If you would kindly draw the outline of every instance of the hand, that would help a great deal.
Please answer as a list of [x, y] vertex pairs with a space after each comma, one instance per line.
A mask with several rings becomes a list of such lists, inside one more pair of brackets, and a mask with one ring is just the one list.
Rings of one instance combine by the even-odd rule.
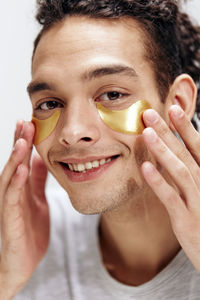
[[30, 173], [30, 159], [32, 151], [32, 147], [34, 132], [34, 127], [32, 123], [24, 122], [18, 122], [15, 134], [15, 144], [13, 152], [0, 177], [0, 211], [1, 239], [2, 243], [1, 247], [0, 270], [0, 299], [10, 299], [22, 289], [30, 277], [47, 250], [49, 239], [49, 212], [44, 191], [47, 174], [47, 170], [42, 160], [38, 157], [33, 157], [32, 168]]
[[179, 106], [175, 105], [169, 109], [169, 116], [172, 123], [183, 140], [185, 145], [176, 138], [162, 118], [153, 110], [149, 110], [145, 112], [143, 118], [147, 127], [143, 133], [144, 141], [156, 160], [168, 173], [172, 179], [174, 184], [170, 185], [156, 168], [149, 162], [145, 162], [142, 166], [142, 172], [147, 182], [157, 196], [162, 202], [166, 208], [170, 217], [173, 230], [180, 244], [196, 269], [200, 272], [200, 136], [191, 123], [183, 111]]

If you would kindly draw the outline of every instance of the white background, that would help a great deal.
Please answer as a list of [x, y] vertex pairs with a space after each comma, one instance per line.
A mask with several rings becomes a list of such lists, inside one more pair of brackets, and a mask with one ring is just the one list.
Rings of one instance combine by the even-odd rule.
[[[31, 78], [31, 58], [33, 46], [33, 41], [39, 29], [39, 27], [34, 19], [35, 11], [35, 0], [13, 0], [5, 1], [1, 0], [0, 19], [0, 105], [0, 171], [1, 171], [8, 158], [12, 146], [13, 136], [16, 121], [19, 119], [31, 120], [31, 105], [26, 91], [26, 87]], [[185, 9], [200, 23], [200, 0], [190, 0]]]

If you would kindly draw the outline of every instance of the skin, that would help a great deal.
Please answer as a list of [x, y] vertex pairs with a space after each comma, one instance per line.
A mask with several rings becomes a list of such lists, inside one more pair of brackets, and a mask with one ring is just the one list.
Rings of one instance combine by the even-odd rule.
[[[38, 47], [33, 62], [32, 82], [45, 82], [49, 84], [54, 83], [54, 88], [51, 92], [44, 90], [31, 95], [34, 113], [36, 117], [44, 119], [54, 111], [40, 111], [36, 109], [38, 105], [48, 100], [60, 99], [63, 103], [60, 121], [54, 133], [46, 140], [37, 147], [39, 153], [60, 184], [67, 190], [73, 205], [80, 213], [100, 213], [120, 206], [134, 197], [139, 196], [138, 190], [142, 188], [144, 183], [137, 161], [136, 152], [141, 143], [135, 136], [120, 134], [108, 128], [102, 121], [97, 112], [95, 102], [102, 98], [103, 93], [117, 90], [122, 93], [128, 93], [130, 97], [124, 97], [126, 102], [132, 103], [141, 99], [147, 99], [156, 110], [164, 112], [164, 107], [160, 102], [155, 83], [151, 78], [155, 76], [152, 69], [144, 59], [145, 52], [141, 39], [141, 33], [135, 29], [136, 24], [130, 24], [124, 21], [121, 25], [116, 27], [116, 23], [102, 22], [96, 24], [96, 22], [82, 19], [82, 23], [75, 18], [66, 23], [60, 24], [45, 34]], [[63, 176], [63, 170], [56, 162], [72, 158], [91, 161], [90, 157], [94, 156], [100, 158], [113, 156], [120, 155], [120, 157], [107, 172], [105, 176], [101, 176], [92, 181], [75, 184]], [[82, 79], [88, 70], [110, 65], [119, 64], [134, 68], [137, 76], [133, 77], [115, 74], [87, 80]], [[132, 40], [138, 47], [131, 47], [124, 51], [124, 46], [130, 38], [130, 29], [136, 30]], [[123, 100], [117, 106], [115, 100], [112, 105], [101, 100], [101, 103], [114, 108], [122, 107]], [[84, 137], [88, 137], [90, 141], [85, 141]], [[84, 116], [90, 115], [89, 120]], [[55, 46], [47, 47], [51, 43]], [[119, 36], [125, 36], [119, 40]], [[151, 97], [148, 96], [151, 89]]]
[[[47, 139], [37, 146], [38, 151], [48, 169], [69, 194], [73, 206], [79, 211], [86, 214], [100, 213], [101, 217], [99, 229], [100, 233], [99, 243], [104, 264], [112, 276], [123, 283], [136, 286], [148, 281], [167, 265], [182, 247], [196, 269], [200, 272], [200, 210], [199, 206], [200, 194], [200, 159], [199, 155], [200, 137], [191, 125], [190, 120], [194, 112], [196, 97], [196, 88], [191, 78], [187, 74], [177, 77], [171, 87], [165, 103], [161, 103], [152, 66], [145, 57], [144, 41], [145, 37], [138, 23], [132, 20], [103, 21], [84, 18], [70, 17], [69, 19], [52, 27], [42, 38], [36, 51], [33, 62], [32, 84], [44, 82], [52, 88], [30, 89], [34, 115], [38, 118], [44, 119], [50, 116], [55, 109], [46, 111], [37, 108], [43, 103], [42, 108], [46, 108], [44, 102], [57, 100], [61, 113], [61, 117], [55, 130]], [[12, 294], [17, 293], [23, 286], [44, 254], [48, 243], [48, 230], [39, 237], [35, 223], [31, 224], [20, 210], [26, 211], [34, 217], [35, 213], [31, 205], [44, 208], [45, 214], [41, 214], [39, 228], [48, 228], [48, 210], [44, 194], [44, 188], [46, 177], [45, 166], [38, 158], [28, 179], [29, 162], [34, 132], [33, 124], [26, 123], [21, 133], [22, 125], [18, 124], [15, 136], [18, 152], [14, 151], [2, 174], [0, 183], [2, 214], [2, 236], [4, 240], [0, 268], [0, 287], [5, 270], [8, 270], [3, 286], [12, 286]], [[95, 101], [99, 101], [103, 104], [117, 108], [123, 106], [122, 99], [126, 102], [147, 99], [153, 109], [145, 112], [143, 117], [146, 128], [141, 136], [120, 134], [107, 127], [100, 118], [96, 109]], [[94, 179], [77, 182], [71, 181], [66, 175], [58, 162], [64, 160], [91, 161], [91, 157], [109, 157], [113, 155], [120, 155], [105, 171]], [[94, 69], [112, 64], [122, 64], [135, 69], [136, 76], [121, 74], [106, 75], [90, 78], [83, 75]], [[108, 91], [116, 91], [129, 95], [112, 104], [108, 103], [101, 95]], [[26, 185], [35, 180], [30, 198], [30, 206], [26, 204], [27, 190]], [[35, 255], [31, 256], [24, 245], [28, 237], [34, 247]], [[187, 148], [173, 135], [172, 130], [177, 131], [182, 138]], [[44, 171], [39, 180], [36, 175], [41, 163]], [[30, 262], [24, 271], [22, 267], [25, 258]], [[17, 216], [7, 208], [14, 204]], [[28, 229], [16, 238], [20, 227]], [[44, 250], [39, 249], [37, 241], [40, 237]], [[2, 288], [2, 295], [10, 299], [11, 295], [3, 294], [6, 290]], [[39, 192], [36, 202], [33, 191]], [[33, 234], [30, 238], [27, 233], [30, 229]], [[13, 273], [11, 261], [16, 267]], [[14, 274], [22, 274], [22, 280]], [[15, 230], [10, 229], [11, 223]]]

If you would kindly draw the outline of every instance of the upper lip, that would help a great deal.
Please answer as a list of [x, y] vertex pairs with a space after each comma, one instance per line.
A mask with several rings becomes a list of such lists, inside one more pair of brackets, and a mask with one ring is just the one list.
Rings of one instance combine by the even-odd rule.
[[59, 160], [59, 163], [72, 164], [81, 164], [81, 163], [83, 164], [88, 162], [92, 162], [98, 160], [107, 159], [111, 158], [115, 156], [119, 156], [119, 154], [113, 154], [115, 155], [99, 156], [95, 156], [84, 158], [70, 158]]

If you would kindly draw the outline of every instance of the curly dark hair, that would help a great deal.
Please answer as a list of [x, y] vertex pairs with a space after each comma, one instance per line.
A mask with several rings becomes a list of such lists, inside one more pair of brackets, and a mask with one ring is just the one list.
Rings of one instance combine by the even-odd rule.
[[149, 60], [152, 64], [155, 72], [161, 99], [163, 103], [169, 91], [170, 86], [178, 75], [185, 73], [189, 74], [193, 79], [197, 86], [198, 90], [198, 95], [196, 109], [196, 114], [192, 121], [197, 130], [197, 124], [196, 119], [200, 117], [200, 27], [193, 24], [188, 15], [181, 10], [180, 1], [172, 0], [37, 0], [38, 10], [36, 18], [43, 27], [36, 39], [34, 46], [34, 53], [41, 38], [44, 32], [50, 28], [56, 23], [61, 21], [69, 16], [86, 16], [97, 19], [115, 19], [125, 17], [130, 17], [139, 22], [145, 33], [147, 38], [144, 44], [148, 50], [146, 52]]

